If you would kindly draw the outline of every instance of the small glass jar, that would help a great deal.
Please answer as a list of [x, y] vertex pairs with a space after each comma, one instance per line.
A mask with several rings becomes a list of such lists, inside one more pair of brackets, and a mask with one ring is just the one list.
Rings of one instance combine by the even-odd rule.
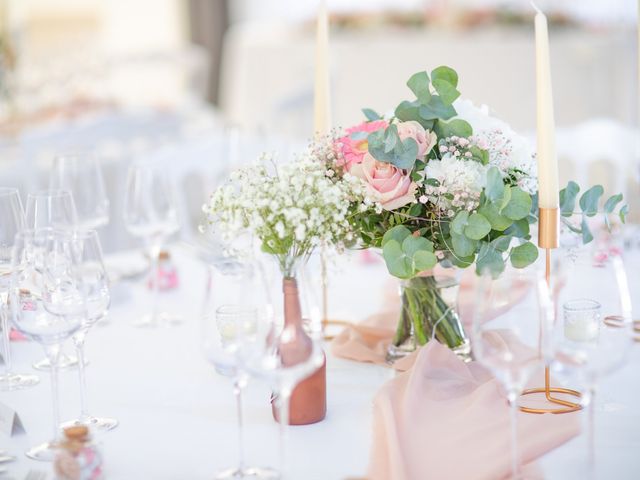
[[54, 469], [57, 480], [99, 480], [103, 479], [102, 466], [102, 456], [97, 446], [92, 440], [87, 426], [74, 426], [64, 429], [64, 438], [58, 445], [58, 451], [54, 463]]

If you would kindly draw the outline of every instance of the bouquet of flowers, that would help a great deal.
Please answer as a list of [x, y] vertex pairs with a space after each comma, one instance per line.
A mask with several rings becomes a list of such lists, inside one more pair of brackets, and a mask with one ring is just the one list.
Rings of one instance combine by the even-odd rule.
[[[437, 266], [466, 268], [474, 264], [478, 274], [487, 270], [498, 276], [509, 261], [516, 269], [525, 267], [537, 259], [538, 249], [530, 240], [530, 225], [537, 221], [537, 184], [535, 159], [526, 142], [504, 122], [489, 115], [487, 108], [477, 108], [470, 101], [459, 99], [457, 72], [442, 65], [432, 71], [415, 73], [406, 83], [416, 98], [400, 103], [392, 114], [383, 117], [370, 109], [363, 109], [367, 121], [347, 129], [343, 135], [335, 134], [315, 143], [311, 156], [323, 166], [323, 170], [335, 173], [332, 179], [337, 185], [344, 180], [352, 185], [353, 177], [359, 178], [365, 188], [363, 198], [352, 196], [348, 219], [361, 248], [380, 248], [389, 272], [405, 282], [402, 314], [394, 340], [394, 346], [399, 347], [409, 341], [420, 346], [434, 337], [464, 356], [469, 353], [468, 343], [455, 311], [444, 300], [435, 277], [423, 274]], [[603, 187], [595, 186], [579, 197], [583, 221], [570, 227], [588, 241], [590, 236], [585, 217], [595, 215]], [[568, 219], [573, 213], [578, 193], [577, 184], [572, 183], [560, 192], [561, 212]], [[622, 199], [621, 194], [610, 198], [605, 205], [606, 214], [611, 214]], [[619, 212], [623, 221], [626, 207], [622, 207]]]
[[369, 204], [364, 186], [358, 179], [347, 174], [335, 181], [335, 173], [309, 155], [305, 155], [290, 163], [278, 165], [270, 156], [264, 155], [256, 163], [232, 172], [229, 181], [213, 193], [208, 204], [203, 207], [208, 221], [220, 234], [224, 244], [233, 245], [234, 240], [248, 231], [260, 241], [262, 250], [275, 258], [284, 278], [295, 278], [297, 267], [307, 260], [316, 247], [323, 245], [342, 250], [355, 239], [355, 225], [351, 219], [357, 209]]

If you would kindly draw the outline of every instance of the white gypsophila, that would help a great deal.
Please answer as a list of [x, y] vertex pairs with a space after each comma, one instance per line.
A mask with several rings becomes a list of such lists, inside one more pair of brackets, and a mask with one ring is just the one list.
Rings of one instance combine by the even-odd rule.
[[513, 131], [507, 123], [489, 114], [489, 109], [485, 104], [477, 108], [470, 100], [458, 99], [454, 104], [458, 117], [464, 119], [472, 126], [474, 134], [471, 139], [477, 146], [488, 151], [489, 155], [489, 164], [498, 167], [504, 178], [508, 176], [514, 179], [519, 187], [531, 195], [537, 191], [537, 179], [536, 164], [532, 149], [527, 140]]
[[305, 155], [288, 164], [268, 164], [269, 158], [264, 157], [255, 164], [233, 172], [229, 181], [213, 193], [208, 204], [203, 207], [209, 223], [229, 242], [246, 230], [260, 239], [264, 247], [278, 257], [285, 274], [289, 275], [296, 261], [310, 254], [314, 247], [321, 244], [332, 246], [340, 250], [355, 237], [349, 218], [351, 204], [363, 202], [365, 190], [358, 178], [346, 175], [338, 182], [327, 174], [327, 168], [311, 155]]
[[425, 198], [419, 200], [423, 203], [429, 201], [438, 207], [441, 211], [450, 216], [456, 211], [461, 209], [472, 211], [478, 207], [481, 193], [486, 184], [486, 167], [474, 160], [467, 160], [446, 154], [439, 160], [430, 160], [424, 169], [425, 180], [434, 179], [438, 181], [439, 186], [433, 186], [425, 183]]

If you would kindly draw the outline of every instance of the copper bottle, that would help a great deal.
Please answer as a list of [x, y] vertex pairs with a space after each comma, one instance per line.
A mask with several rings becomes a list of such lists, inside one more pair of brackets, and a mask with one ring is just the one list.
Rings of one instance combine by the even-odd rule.
[[[301, 311], [297, 283], [294, 278], [283, 278], [284, 306], [284, 327], [281, 336], [280, 350], [284, 365], [294, 365], [307, 358], [311, 350], [311, 339], [303, 329]], [[298, 384], [293, 391], [290, 401], [289, 416], [289, 425], [304, 425], [316, 423], [324, 419], [326, 412], [326, 358], [325, 356], [322, 366], [310, 376]], [[279, 421], [279, 412], [276, 406], [276, 402], [272, 398], [272, 410], [274, 418]]]

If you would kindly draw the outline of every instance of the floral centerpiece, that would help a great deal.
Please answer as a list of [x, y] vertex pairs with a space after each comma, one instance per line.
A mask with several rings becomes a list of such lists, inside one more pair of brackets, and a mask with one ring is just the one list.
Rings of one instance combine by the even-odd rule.
[[[347, 129], [344, 135], [335, 134], [315, 144], [312, 155], [337, 184], [345, 180], [351, 185], [354, 177], [359, 178], [366, 190], [363, 201], [356, 197], [348, 210], [353, 213], [348, 217], [360, 247], [381, 249], [389, 272], [404, 281], [402, 313], [390, 353], [393, 357], [435, 338], [464, 357], [469, 355], [469, 346], [455, 309], [445, 301], [436, 278], [427, 274], [438, 264], [445, 267], [467, 268], [473, 265], [478, 273], [488, 271], [498, 276], [509, 262], [516, 268], [526, 267], [537, 259], [538, 249], [530, 240], [530, 228], [537, 220], [537, 188], [535, 159], [525, 140], [514, 132], [506, 123], [490, 115], [487, 108], [477, 108], [470, 101], [459, 99], [457, 72], [442, 65], [432, 71], [415, 73], [406, 83], [416, 98], [400, 103], [392, 114], [383, 117], [370, 109], [363, 109], [367, 121]], [[595, 186], [579, 197], [583, 220], [579, 226], [568, 223], [573, 230], [583, 235], [584, 241], [591, 241], [586, 217], [595, 215], [603, 187]], [[573, 214], [578, 192], [576, 184], [572, 183], [560, 192], [561, 214], [568, 219]], [[623, 197], [616, 194], [605, 203], [605, 214], [612, 213]], [[619, 211], [623, 222], [626, 206]]]

